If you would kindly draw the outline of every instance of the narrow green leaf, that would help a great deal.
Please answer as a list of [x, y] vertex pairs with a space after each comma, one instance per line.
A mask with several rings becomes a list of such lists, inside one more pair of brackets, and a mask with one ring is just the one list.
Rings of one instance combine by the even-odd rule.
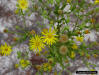
[[61, 0], [56, 0], [57, 3], [60, 3]]

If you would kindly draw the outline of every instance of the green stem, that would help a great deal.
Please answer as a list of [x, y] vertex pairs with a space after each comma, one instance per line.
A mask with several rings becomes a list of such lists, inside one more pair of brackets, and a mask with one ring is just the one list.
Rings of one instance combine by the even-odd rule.
[[83, 63], [86, 65], [89, 70], [90, 70], [90, 68], [86, 61], [84, 60], [83, 59]]
[[71, 75], [72, 75], [72, 74], [67, 68], [66, 71]]
[[25, 28], [26, 28], [25, 16], [24, 15], [23, 11], [21, 9], [21, 12], [24, 24]]
[[57, 26], [57, 35], [59, 35], [58, 38], [60, 37], [59, 32], [60, 34], [60, 29], [61, 25], [60, 25], [58, 20], [59, 18], [59, 16], [57, 16], [58, 25]]

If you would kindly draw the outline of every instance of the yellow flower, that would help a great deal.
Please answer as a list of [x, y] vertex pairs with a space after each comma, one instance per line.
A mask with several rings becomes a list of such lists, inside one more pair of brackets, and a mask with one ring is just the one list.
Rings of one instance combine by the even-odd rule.
[[97, 58], [98, 56], [98, 54], [93, 54], [94, 58]]
[[36, 68], [38, 70], [42, 69], [41, 68], [41, 65], [37, 65]]
[[1, 46], [0, 48], [0, 55], [2, 55]]
[[44, 63], [43, 66], [43, 67], [47, 67], [48, 65], [48, 63]]
[[31, 63], [27, 60], [21, 59], [19, 62], [22, 68], [25, 68]]
[[83, 37], [78, 37], [80, 36], [76, 37], [77, 42], [78, 41], [83, 42]]
[[5, 57], [5, 55], [10, 55], [12, 51], [11, 46], [9, 46], [5, 43], [4, 45], [1, 45], [0, 49], [1, 51], [1, 55], [2, 53]]
[[50, 64], [48, 67], [49, 72], [50, 71], [52, 70], [52, 66]]
[[49, 69], [45, 68], [44, 67], [44, 71], [47, 71]]
[[52, 59], [54, 58], [49, 58], [48, 61], [51, 65], [52, 64], [54, 60]]
[[95, 23], [95, 19], [93, 17], [91, 20], [92, 23]]
[[15, 64], [15, 68], [18, 68], [19, 66], [19, 64]]
[[49, 45], [51, 45], [57, 41], [56, 35], [57, 37], [56, 32], [56, 31], [51, 29], [51, 27], [48, 32], [44, 33], [46, 32], [42, 32], [42, 34], [45, 36], [41, 37], [44, 39], [44, 43], [45, 42]]
[[55, 21], [50, 21], [50, 24], [53, 24], [54, 22]]
[[16, 14], [20, 13], [19, 12], [19, 9], [17, 9], [13, 12]]
[[36, 34], [34, 38], [33, 36], [30, 40], [30, 44], [29, 42], [30, 48], [31, 50], [35, 51], [36, 49], [37, 52], [41, 52], [43, 50], [41, 49], [45, 47], [43, 46], [45, 46], [41, 37], [37, 35]]
[[44, 71], [47, 71], [48, 69], [48, 63], [44, 63], [43, 66]]
[[67, 42], [68, 40], [68, 36], [64, 34], [60, 36], [60, 40], [59, 41], [63, 43]]
[[62, 10], [58, 10], [58, 14], [61, 14], [59, 15], [63, 14], [63, 11]]
[[45, 33], [49, 32], [48, 31], [48, 28], [44, 28], [43, 31]]
[[28, 1], [26, 0], [18, 0], [19, 6], [22, 10], [26, 10], [28, 7]]
[[75, 54], [72, 50], [71, 55], [70, 57], [73, 58], [75, 57]]
[[95, 0], [95, 4], [99, 3], [99, 0]]
[[73, 44], [72, 49], [78, 49], [78, 46], [75, 44]]
[[65, 55], [68, 50], [67, 46], [63, 46], [65, 45], [61, 46], [59, 52], [61, 53], [59, 54]]
[[83, 31], [86, 33], [84, 34], [87, 34], [91, 32], [88, 30]]
[[70, 3], [71, 1], [72, 0], [67, 0], [67, 3]]
[[52, 66], [48, 63], [44, 63], [43, 66], [44, 71], [51, 71], [52, 70]]

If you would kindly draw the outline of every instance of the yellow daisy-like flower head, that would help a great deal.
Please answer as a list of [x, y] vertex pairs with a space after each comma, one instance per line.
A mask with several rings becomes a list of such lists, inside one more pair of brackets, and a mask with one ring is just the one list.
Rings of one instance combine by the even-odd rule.
[[48, 31], [48, 28], [44, 28], [43, 31], [45, 33], [49, 32]]
[[73, 58], [77, 55], [74, 54], [76, 53], [72, 51], [71, 54], [71, 56], [69, 57]]
[[42, 50], [43, 47], [44, 49], [45, 44], [44, 44], [42, 39], [39, 35], [35, 35], [35, 37], [32, 37], [30, 40], [30, 44], [29, 42], [30, 48], [30, 50], [36, 51], [35, 50], [38, 52], [41, 52]]
[[67, 0], [67, 3], [70, 3], [71, 1], [72, 0]]
[[72, 47], [72, 49], [78, 49], [78, 46], [75, 44], [73, 44]]
[[45, 36], [41, 37], [45, 40], [43, 41], [49, 45], [51, 45], [57, 41], [57, 40], [56, 36], [59, 36], [57, 35], [56, 34], [56, 31], [51, 29], [50, 27], [47, 33], [47, 30], [45, 34], [45, 32], [41, 32], [43, 33], [41, 34]]
[[19, 66], [19, 64], [15, 64], [15, 68], [18, 68]]
[[99, 3], [99, 0], [95, 0], [95, 4]]
[[83, 37], [81, 37], [77, 36], [76, 39], [78, 41], [83, 42]]
[[48, 63], [44, 63], [42, 66], [44, 71], [51, 71], [52, 70], [52, 66]]
[[26, 10], [28, 7], [28, 1], [26, 0], [18, 0], [19, 7], [23, 10]]
[[0, 48], [1, 51], [0, 51], [2, 55], [6, 56], [5, 55], [7, 56], [10, 55], [12, 51], [11, 46], [8, 46], [6, 42], [3, 46], [2, 44]]
[[31, 63], [27, 60], [21, 59], [19, 62], [22, 68], [25, 68]]
[[52, 71], [52, 66], [50, 65], [49, 64], [48, 69], [49, 72]]

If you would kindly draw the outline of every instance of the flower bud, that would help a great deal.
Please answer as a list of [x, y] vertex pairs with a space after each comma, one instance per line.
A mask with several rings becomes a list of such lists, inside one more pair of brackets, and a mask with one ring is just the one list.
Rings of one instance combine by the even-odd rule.
[[88, 60], [89, 58], [90, 60], [90, 55], [89, 54], [86, 56]]
[[99, 56], [96, 54], [93, 55], [95, 59], [96, 58]]
[[90, 30], [85, 30], [85, 32], [84, 30], [85, 34], [91, 33], [88, 31]]
[[30, 33], [32, 35], [36, 34], [35, 33], [35, 30], [31, 30]]
[[68, 36], [64, 34], [60, 36], [59, 42], [60, 42], [64, 43], [68, 41]]
[[65, 62], [66, 63], [68, 63], [70, 61], [66, 59]]
[[3, 32], [6, 33], [8, 32], [8, 29], [4, 29]]
[[91, 20], [92, 23], [95, 23], [95, 19], [93, 17]]
[[14, 36], [13, 41], [17, 41], [18, 39], [19, 38], [15, 37]]
[[58, 14], [61, 14], [59, 15], [63, 14], [63, 11], [62, 10], [58, 10]]

